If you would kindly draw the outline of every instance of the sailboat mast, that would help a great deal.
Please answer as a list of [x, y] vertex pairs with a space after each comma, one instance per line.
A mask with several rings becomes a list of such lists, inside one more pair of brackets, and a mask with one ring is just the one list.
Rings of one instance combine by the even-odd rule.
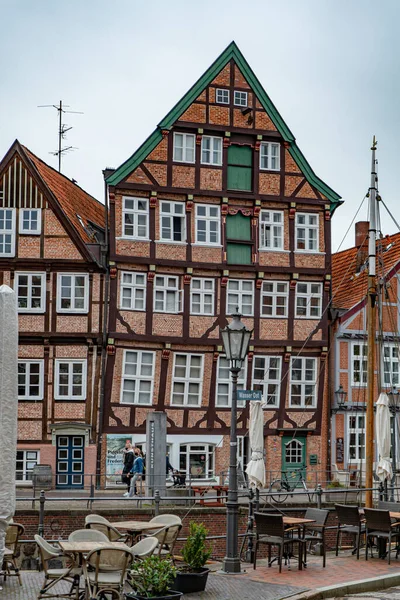
[[365, 503], [365, 507], [372, 507], [373, 466], [374, 454], [374, 426], [375, 364], [376, 320], [376, 252], [377, 206], [376, 198], [377, 194], [377, 184], [376, 161], [375, 155], [377, 143], [374, 136], [371, 149], [372, 153], [371, 170], [371, 182], [369, 192], [369, 262], [367, 309], [367, 333], [368, 337], [367, 360], [367, 395], [366, 418], [366, 482], [365, 484], [367, 489]]

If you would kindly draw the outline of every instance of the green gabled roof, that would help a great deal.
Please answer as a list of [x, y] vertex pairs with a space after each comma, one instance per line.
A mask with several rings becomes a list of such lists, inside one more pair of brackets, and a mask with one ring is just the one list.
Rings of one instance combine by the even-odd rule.
[[157, 145], [162, 139], [162, 130], [169, 129], [180, 117], [226, 65], [230, 60], [234, 60], [266, 111], [269, 117], [285, 141], [289, 142], [289, 152], [300, 167], [309, 183], [326, 196], [331, 203], [332, 213], [340, 203], [340, 196], [335, 192], [320, 179], [316, 175], [296, 144], [295, 138], [264, 89], [234, 41], [233, 40], [209, 68], [189, 90], [185, 95], [171, 110], [158, 125], [156, 130], [151, 134], [132, 156], [119, 167], [106, 181], [108, 185], [116, 185], [137, 168], [140, 164]]

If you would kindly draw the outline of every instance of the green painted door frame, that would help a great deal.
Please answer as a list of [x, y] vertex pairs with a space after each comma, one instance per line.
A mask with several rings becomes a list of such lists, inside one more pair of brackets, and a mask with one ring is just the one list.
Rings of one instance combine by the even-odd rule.
[[304, 478], [305, 478], [306, 456], [306, 436], [295, 436], [290, 435], [288, 436], [283, 436], [282, 441], [282, 471], [286, 472], [289, 481], [294, 480], [298, 477], [297, 470], [302, 469]]

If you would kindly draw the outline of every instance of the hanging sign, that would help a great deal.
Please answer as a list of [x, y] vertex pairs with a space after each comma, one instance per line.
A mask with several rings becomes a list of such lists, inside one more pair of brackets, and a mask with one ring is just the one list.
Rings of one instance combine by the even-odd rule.
[[237, 392], [237, 396], [238, 400], [251, 401], [261, 401], [262, 399], [262, 392], [259, 390], [238, 390]]

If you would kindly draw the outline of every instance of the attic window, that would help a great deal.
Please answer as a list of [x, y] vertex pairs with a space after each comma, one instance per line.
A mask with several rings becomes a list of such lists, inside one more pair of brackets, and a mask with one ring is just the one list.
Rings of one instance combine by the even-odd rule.
[[85, 229], [85, 225], [82, 218], [79, 214], [76, 213], [76, 215], [82, 227]]
[[229, 104], [230, 98], [230, 93], [229, 89], [216, 89], [216, 102], [222, 104]]
[[235, 89], [234, 94], [234, 105], [243, 107], [247, 107], [247, 92], [237, 91]]

